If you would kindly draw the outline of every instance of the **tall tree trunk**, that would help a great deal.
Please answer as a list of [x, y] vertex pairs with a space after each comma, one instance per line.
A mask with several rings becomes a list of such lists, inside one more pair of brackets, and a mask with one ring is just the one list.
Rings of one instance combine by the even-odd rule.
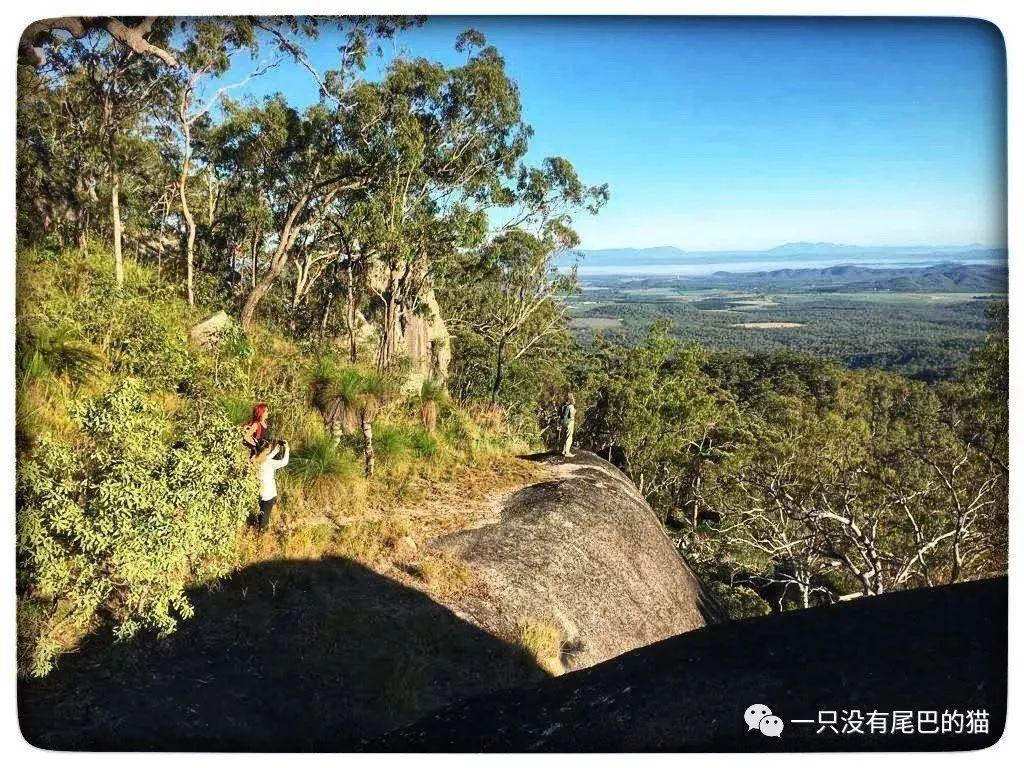
[[504, 374], [504, 361], [505, 349], [507, 341], [507, 337], [502, 337], [498, 343], [496, 351], [496, 361], [495, 374], [492, 386], [491, 397], [491, 403], [493, 404], [497, 402], [498, 397]]
[[354, 282], [353, 267], [350, 258], [347, 265], [346, 306], [346, 318], [349, 341], [349, 352], [350, 362], [355, 363], [357, 359], [357, 346], [355, 328], [355, 322], [356, 308]]
[[329, 291], [324, 304], [324, 309], [321, 317], [320, 326], [320, 338], [323, 339], [326, 335], [328, 323], [334, 297], [334, 291]]
[[185, 261], [186, 273], [186, 292], [188, 304], [193, 307], [195, 303], [194, 288], [194, 248], [196, 233], [195, 221], [187, 200], [187, 182], [191, 151], [191, 136], [188, 121], [183, 110], [182, 117], [182, 128], [185, 142], [184, 153], [178, 187], [180, 201], [183, 215], [186, 225]]
[[207, 223], [210, 229], [213, 228], [215, 216], [217, 196], [216, 194], [217, 186], [216, 180], [212, 170], [208, 170], [208, 218]]
[[111, 171], [111, 197], [110, 206], [112, 223], [115, 272], [116, 283], [119, 288], [124, 285], [124, 271], [122, 249], [122, 225], [120, 213], [119, 193], [120, 189], [120, 174], [115, 170]]
[[246, 330], [250, 329], [255, 318], [255, 314], [259, 303], [272, 286], [274, 282], [287, 265], [287, 255], [295, 236], [295, 223], [308, 202], [308, 196], [302, 196], [292, 207], [289, 211], [279, 234], [279, 239], [266, 274], [254, 285], [246, 299], [241, 313], [240, 322], [242, 328]]
[[255, 313], [259, 303], [269, 290], [278, 273], [272, 271], [274, 265], [263, 279], [259, 280], [249, 293], [241, 311], [240, 322], [243, 329], [250, 329], [255, 318]]
[[255, 287], [258, 280], [258, 256], [260, 237], [259, 231], [254, 231], [251, 248], [251, 264], [252, 268], [251, 281], [251, 287]]
[[404, 304], [403, 295], [398, 292], [396, 285], [393, 281], [381, 297], [384, 308], [377, 365], [378, 371], [383, 374], [389, 369], [397, 357], [399, 340], [403, 333], [402, 321], [402, 315]]
[[124, 274], [122, 248], [122, 226], [119, 197], [121, 179], [119, 174], [116, 146], [116, 134], [112, 126], [112, 105], [109, 99], [103, 102], [104, 121], [107, 126], [107, 157], [111, 186], [110, 211], [112, 223], [113, 244], [115, 268], [115, 277], [117, 286], [122, 287], [124, 280]]
[[374, 454], [373, 441], [372, 422], [366, 409], [365, 408], [360, 411], [360, 424], [363, 437], [364, 471], [366, 477], [371, 477], [374, 472], [374, 463], [375, 459]]

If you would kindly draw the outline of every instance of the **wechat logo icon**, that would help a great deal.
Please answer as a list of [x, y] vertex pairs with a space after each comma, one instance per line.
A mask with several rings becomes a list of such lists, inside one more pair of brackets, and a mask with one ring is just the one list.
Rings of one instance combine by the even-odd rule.
[[779, 737], [784, 727], [783, 720], [772, 714], [770, 708], [762, 704], [753, 704], [747, 708], [743, 716], [749, 730], [758, 730], [764, 735], [770, 737]]

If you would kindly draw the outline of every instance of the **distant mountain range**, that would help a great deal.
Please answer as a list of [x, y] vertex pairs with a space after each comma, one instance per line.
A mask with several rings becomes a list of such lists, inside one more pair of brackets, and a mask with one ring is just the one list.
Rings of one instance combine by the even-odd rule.
[[[789, 268], [820, 268], [845, 264], [870, 267], [906, 267], [955, 262], [962, 263], [1002, 263], [1007, 257], [1007, 248], [992, 248], [975, 243], [957, 246], [863, 246], [829, 243], [794, 242], [759, 251], [744, 250], [722, 251], [687, 251], [671, 246], [644, 248], [619, 248], [582, 251], [578, 253], [581, 274], [652, 274], [705, 275], [720, 271], [747, 272]], [[578, 259], [576, 255], [561, 258], [561, 266], [568, 266]]]
[[976, 243], [964, 246], [863, 246], [825, 242], [794, 242], [776, 246], [768, 251], [772, 253], [782, 253], [816, 255], [834, 253], [889, 253], [894, 252], [909, 253], [971, 252], [989, 250], [983, 245]]
[[693, 290], [716, 289], [753, 291], [828, 292], [858, 292], [879, 291], [921, 293], [969, 292], [974, 293], [1005, 293], [1007, 289], [1007, 270], [1005, 264], [971, 264], [945, 263], [923, 267], [870, 268], [853, 265], [844, 265], [821, 268], [792, 268], [744, 273], [719, 271], [707, 276], [648, 276], [629, 278], [624, 276], [604, 275], [586, 280], [591, 285], [613, 287], [626, 281], [632, 288], [673, 287]]

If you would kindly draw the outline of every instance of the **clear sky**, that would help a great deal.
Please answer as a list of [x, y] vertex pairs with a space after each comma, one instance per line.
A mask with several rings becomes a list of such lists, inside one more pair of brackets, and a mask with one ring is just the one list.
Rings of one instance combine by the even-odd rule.
[[[597, 217], [583, 216], [577, 221], [585, 249], [674, 245], [688, 250], [768, 248], [789, 241], [826, 241], [864, 245], [1006, 245], [1005, 59], [1001, 35], [986, 23], [956, 20], [890, 20], [434, 17], [422, 28], [400, 33], [396, 49], [455, 64], [461, 58], [452, 48], [455, 36], [469, 26], [479, 30], [505, 56], [508, 72], [520, 85], [526, 120], [536, 129], [530, 159], [556, 154], [569, 158], [586, 183], [609, 183], [612, 201]], [[267, 75], [248, 89], [255, 95], [281, 89], [297, 105], [316, 97], [310, 77], [291, 63]], [[312, 63], [321, 71], [335, 65], [337, 41], [325, 36], [310, 46]]]

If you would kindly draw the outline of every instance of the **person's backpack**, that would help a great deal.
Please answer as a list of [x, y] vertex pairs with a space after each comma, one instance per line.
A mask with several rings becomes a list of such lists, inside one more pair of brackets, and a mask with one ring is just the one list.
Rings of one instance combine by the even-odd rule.
[[572, 405], [567, 403], [562, 407], [561, 420], [561, 424], [566, 427], [572, 419]]

